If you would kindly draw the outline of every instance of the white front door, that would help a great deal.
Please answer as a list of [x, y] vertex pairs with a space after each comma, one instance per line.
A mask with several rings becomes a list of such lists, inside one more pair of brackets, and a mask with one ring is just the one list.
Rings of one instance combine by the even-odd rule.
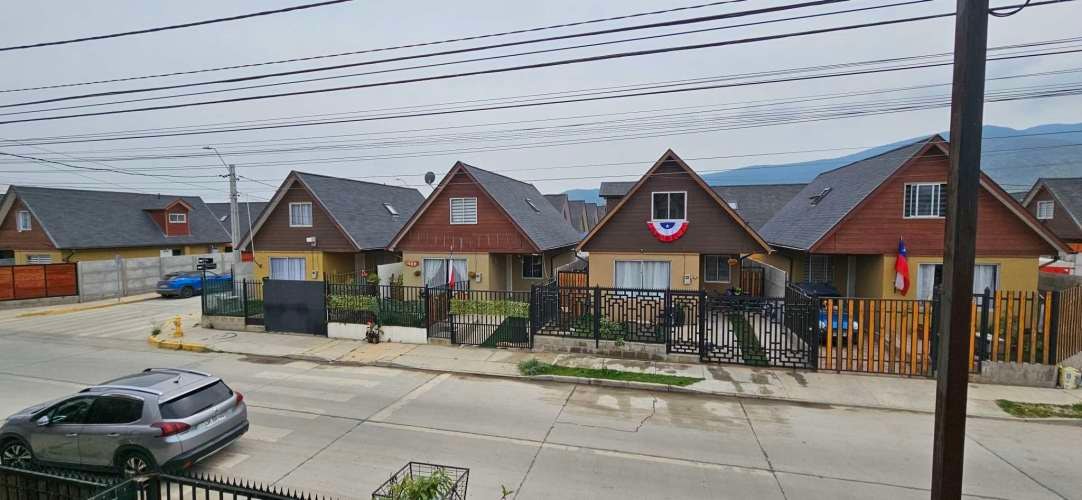
[[306, 258], [278, 258], [272, 257], [270, 260], [270, 279], [281, 280], [306, 280]]

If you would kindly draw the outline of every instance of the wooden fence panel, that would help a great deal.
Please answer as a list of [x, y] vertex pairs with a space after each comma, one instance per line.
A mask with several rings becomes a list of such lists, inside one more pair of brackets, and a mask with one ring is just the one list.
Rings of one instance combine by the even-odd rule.
[[847, 298], [824, 299], [824, 340], [820, 348], [820, 369], [828, 370], [894, 374], [908, 376], [930, 376], [932, 372], [931, 354], [932, 348], [931, 324], [933, 303], [928, 301]]
[[44, 266], [46, 275], [47, 296], [52, 297], [72, 296], [78, 294], [77, 264], [73, 263], [63, 263], [59, 264], [50, 264]]
[[14, 274], [13, 267], [9, 266], [4, 267], [0, 267], [0, 301], [11, 300], [15, 298], [14, 291]]
[[46, 296], [46, 289], [45, 272], [43, 266], [38, 265], [36, 266], [18, 266], [14, 267], [14, 294], [16, 299], [41, 298]]
[[1059, 292], [1058, 319], [1056, 345], [1056, 351], [1053, 362], [1058, 363], [1082, 351], [1082, 287], [1076, 287]]

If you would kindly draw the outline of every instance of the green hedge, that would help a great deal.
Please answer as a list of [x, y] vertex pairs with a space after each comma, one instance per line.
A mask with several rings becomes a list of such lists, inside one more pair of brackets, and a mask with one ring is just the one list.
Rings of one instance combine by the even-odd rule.
[[390, 326], [424, 327], [424, 304], [423, 300], [412, 300], [408, 301], [367, 295], [329, 295], [327, 301], [328, 308], [342, 312], [367, 312], [372, 314], [380, 325]]
[[345, 310], [364, 311], [378, 313], [380, 306], [378, 297], [365, 295], [329, 295], [327, 302], [328, 307]]
[[487, 315], [529, 318], [529, 303], [507, 300], [483, 300], [451, 299], [450, 304], [452, 314], [467, 315]]

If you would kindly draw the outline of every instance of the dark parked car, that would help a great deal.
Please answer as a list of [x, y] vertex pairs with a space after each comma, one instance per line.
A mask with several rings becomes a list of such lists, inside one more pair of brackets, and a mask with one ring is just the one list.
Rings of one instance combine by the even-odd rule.
[[[157, 292], [164, 297], [167, 296], [187, 298], [202, 292], [202, 288], [203, 284], [202, 279], [203, 273], [198, 271], [187, 271], [183, 272], [168, 273], [162, 280], [157, 283]], [[232, 279], [231, 275], [220, 275], [214, 272], [206, 271], [206, 279], [208, 283], [229, 281]]]

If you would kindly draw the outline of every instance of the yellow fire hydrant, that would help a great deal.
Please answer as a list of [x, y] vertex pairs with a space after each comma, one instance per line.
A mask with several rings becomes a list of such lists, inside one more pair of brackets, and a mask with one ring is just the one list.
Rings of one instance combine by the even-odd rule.
[[181, 316], [177, 315], [173, 320], [174, 329], [173, 337], [183, 337], [183, 333], [182, 322]]

